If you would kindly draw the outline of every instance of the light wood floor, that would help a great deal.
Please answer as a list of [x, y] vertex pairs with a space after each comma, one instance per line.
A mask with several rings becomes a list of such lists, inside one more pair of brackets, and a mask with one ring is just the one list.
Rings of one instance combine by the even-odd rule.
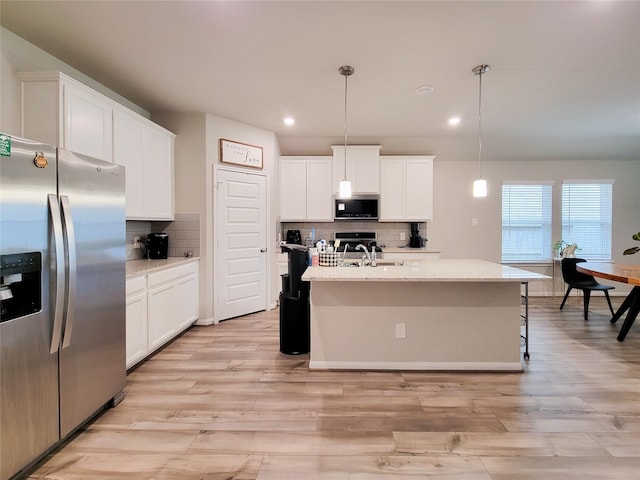
[[[605, 302], [593, 297], [589, 322], [584, 322], [578, 298], [571, 299], [561, 313], [558, 309], [560, 299], [531, 298], [531, 357], [522, 373], [454, 373], [308, 371], [308, 356], [289, 356], [279, 353], [278, 310], [233, 319], [212, 327], [195, 327], [128, 375], [125, 401], [105, 413], [51, 457], [28, 478], [36, 479], [307, 480], [377, 479], [502, 480], [640, 479], [640, 325], [635, 325], [623, 343], [615, 341], [620, 324], [611, 327]], [[623, 299], [614, 297], [614, 307]]]

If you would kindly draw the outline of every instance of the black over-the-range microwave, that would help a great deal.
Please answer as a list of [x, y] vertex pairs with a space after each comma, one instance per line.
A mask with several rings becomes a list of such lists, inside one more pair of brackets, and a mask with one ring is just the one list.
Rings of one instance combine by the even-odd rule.
[[361, 195], [346, 199], [335, 198], [334, 203], [334, 220], [346, 220], [361, 219], [376, 220], [378, 219], [379, 197], [376, 195]]

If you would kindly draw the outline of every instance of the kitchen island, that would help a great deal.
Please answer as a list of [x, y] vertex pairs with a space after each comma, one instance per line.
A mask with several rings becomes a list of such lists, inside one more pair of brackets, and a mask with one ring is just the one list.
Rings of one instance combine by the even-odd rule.
[[520, 351], [521, 339], [521, 284], [550, 277], [482, 260], [437, 259], [413, 263], [409, 266], [347, 267], [308, 267], [301, 279], [311, 282], [311, 336], [310, 369], [363, 369], [521, 371]]

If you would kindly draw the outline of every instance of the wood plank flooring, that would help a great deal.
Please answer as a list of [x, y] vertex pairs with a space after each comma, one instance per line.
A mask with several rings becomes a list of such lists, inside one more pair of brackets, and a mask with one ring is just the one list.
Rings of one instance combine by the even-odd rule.
[[[598, 297], [592, 299], [588, 322], [582, 320], [582, 307], [575, 297], [559, 312], [559, 299], [537, 298], [530, 299], [530, 358], [523, 373], [381, 372], [308, 371], [308, 356], [289, 356], [279, 353], [278, 311], [264, 312], [227, 321], [213, 327], [194, 327], [128, 375], [125, 401], [107, 411], [46, 460], [31, 474], [30, 479], [67, 480], [91, 479], [252, 480], [433, 479], [446, 480], [573, 480], [640, 479], [640, 326], [636, 324], [622, 344], [615, 339], [620, 325], [610, 326], [607, 304]], [[614, 297], [617, 306], [623, 299]]]

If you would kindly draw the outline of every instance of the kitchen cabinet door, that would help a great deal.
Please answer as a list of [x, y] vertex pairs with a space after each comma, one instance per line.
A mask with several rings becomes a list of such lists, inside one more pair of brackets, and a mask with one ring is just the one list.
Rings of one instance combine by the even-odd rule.
[[174, 313], [174, 305], [175, 297], [173, 284], [169, 284], [148, 291], [148, 336], [149, 351], [152, 351], [160, 347], [174, 337], [177, 333], [176, 321]]
[[174, 203], [173, 166], [173, 134], [138, 115], [123, 109], [116, 109], [114, 113], [114, 162], [126, 167], [126, 210], [127, 220], [172, 220]]
[[[346, 177], [352, 184], [352, 192], [354, 195], [363, 194], [378, 194], [380, 191], [380, 158], [379, 154], [381, 146], [377, 145], [356, 145], [347, 147]], [[333, 166], [334, 172], [333, 193], [339, 193], [339, 183], [344, 179], [345, 173], [345, 151], [344, 146], [332, 146], [333, 154]]]
[[379, 217], [380, 221], [391, 220], [404, 220], [406, 210], [405, 177], [406, 173], [404, 160], [399, 158], [390, 158], [382, 157], [380, 167], [380, 197], [379, 206], [380, 212]]
[[144, 358], [148, 353], [147, 316], [147, 305], [146, 276], [133, 278], [127, 281], [126, 314], [126, 367], [130, 368]]
[[433, 219], [433, 159], [429, 158], [406, 159], [406, 219], [412, 221], [424, 221]]
[[303, 159], [297, 158], [281, 158], [279, 164], [280, 211], [281, 221], [302, 221], [306, 220], [306, 192], [307, 188], [306, 163]]
[[332, 157], [324, 156], [305, 156], [303, 157], [281, 157], [279, 164], [280, 194], [280, 211], [281, 221], [324, 221], [329, 222], [333, 221], [332, 196], [333, 163]]
[[154, 125], [146, 125], [144, 132], [144, 154], [143, 158], [144, 168], [143, 186], [145, 193], [145, 218], [152, 220], [173, 220], [174, 198], [173, 169], [173, 146], [174, 136], [169, 132]]
[[332, 166], [332, 159], [330, 157], [319, 159], [307, 159], [306, 164], [306, 220], [320, 221], [333, 222], [333, 214], [331, 188], [333, 179]]
[[195, 274], [181, 280], [175, 285], [175, 304], [178, 308], [176, 314], [176, 331], [182, 332], [194, 323], [199, 317], [199, 299], [197, 269]]
[[117, 104], [108, 98], [59, 72], [22, 72], [17, 74], [22, 83], [22, 106], [21, 111], [22, 135], [27, 138], [44, 142], [59, 147], [107, 161], [113, 161], [113, 110]]
[[382, 156], [380, 162], [380, 216], [379, 221], [428, 221], [432, 219], [433, 213], [433, 156]]
[[113, 146], [112, 126], [113, 104], [95, 92], [90, 91], [86, 87], [75, 85], [71, 83], [63, 83], [64, 115], [64, 148], [79, 153], [107, 161], [113, 161], [112, 145]]
[[126, 170], [125, 180], [126, 202], [126, 219], [145, 219], [145, 193], [143, 185], [144, 171], [143, 161], [144, 149], [143, 141], [144, 135], [144, 126], [137, 118], [119, 110], [114, 113], [114, 163], [125, 166]]

